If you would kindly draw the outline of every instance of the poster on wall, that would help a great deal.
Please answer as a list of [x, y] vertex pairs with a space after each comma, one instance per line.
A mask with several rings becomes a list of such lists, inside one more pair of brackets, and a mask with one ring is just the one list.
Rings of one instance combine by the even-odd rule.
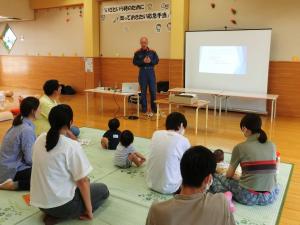
[[147, 11], [152, 10], [153, 6], [153, 5], [150, 1], [148, 4], [147, 2], [146, 9], [149, 10]]
[[161, 31], [161, 27], [163, 26], [159, 23], [155, 25], [155, 31], [156, 33], [160, 33]]
[[155, 11], [151, 12], [135, 13], [124, 14], [121, 14], [119, 17], [119, 21], [122, 22], [135, 22], [146, 21], [161, 20], [166, 19], [170, 19], [170, 13], [167, 11]]
[[[166, 2], [162, 2], [159, 9], [158, 10], [154, 10], [153, 5], [151, 2], [146, 3], [140, 2], [136, 2], [132, 3], [122, 4], [117, 4], [105, 6], [102, 8], [101, 13], [100, 19], [103, 23], [106, 15], [110, 15], [114, 16], [113, 21], [113, 23], [134, 22], [151, 21], [159, 20], [170, 19], [170, 4]], [[158, 28], [157, 32], [160, 32]]]
[[168, 22], [166, 26], [167, 26], [167, 31], [170, 32], [171, 32], [171, 22]]
[[114, 5], [108, 6], [104, 6], [102, 11], [102, 15], [108, 14], [112, 14], [127, 13], [140, 12], [145, 11], [146, 6], [145, 3], [131, 3], [129, 4]]
[[93, 71], [93, 58], [84, 58], [85, 66], [85, 72], [88, 73], [92, 73]]
[[165, 2], [162, 2], [161, 5], [161, 9], [164, 10], [169, 10], [170, 6], [170, 4]]
[[2, 39], [4, 47], [6, 48], [9, 53], [12, 49], [17, 39], [16, 35], [14, 33], [8, 24], [5, 27], [4, 31], [2, 35]]

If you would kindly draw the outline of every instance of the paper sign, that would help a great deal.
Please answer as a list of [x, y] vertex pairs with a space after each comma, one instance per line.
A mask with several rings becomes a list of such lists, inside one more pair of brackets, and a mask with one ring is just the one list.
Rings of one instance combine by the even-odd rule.
[[158, 20], [169, 19], [170, 17], [170, 13], [167, 11], [155, 11], [151, 12], [134, 13], [128, 14], [121, 14], [119, 17], [119, 21], [122, 22], [131, 22], [148, 21]]
[[88, 73], [92, 73], [93, 71], [93, 58], [84, 58], [85, 64], [85, 72]]
[[146, 7], [145, 3], [132, 3], [128, 4], [123, 4], [119, 5], [105, 6], [103, 7], [102, 12], [103, 15], [108, 14], [128, 13], [133, 12], [139, 12], [144, 11]]

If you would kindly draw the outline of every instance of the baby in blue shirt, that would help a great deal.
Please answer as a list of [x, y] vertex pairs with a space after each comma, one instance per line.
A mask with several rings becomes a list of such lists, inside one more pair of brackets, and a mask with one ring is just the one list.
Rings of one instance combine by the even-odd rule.
[[114, 164], [119, 167], [124, 168], [128, 168], [132, 166], [132, 162], [138, 167], [142, 165], [146, 160], [144, 156], [138, 152], [136, 152], [134, 146], [133, 147], [134, 136], [132, 132], [128, 130], [126, 130], [121, 133], [120, 140], [120, 142], [115, 152], [114, 160]]

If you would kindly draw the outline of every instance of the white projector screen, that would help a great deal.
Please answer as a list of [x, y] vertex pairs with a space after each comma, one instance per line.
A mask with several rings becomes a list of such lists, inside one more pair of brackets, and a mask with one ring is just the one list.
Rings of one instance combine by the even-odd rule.
[[[194, 31], [186, 32], [185, 57], [185, 88], [194, 88], [210, 90], [233, 91], [248, 93], [253, 93], [266, 94], [268, 87], [268, 78], [271, 40], [271, 29], [265, 29], [261, 30], [239, 30], [217, 31]], [[266, 113], [266, 102], [263, 100], [228, 98], [228, 108], [234, 110], [246, 110], [255, 111], [261, 113]], [[209, 96], [199, 96], [202, 98], [213, 101]]]

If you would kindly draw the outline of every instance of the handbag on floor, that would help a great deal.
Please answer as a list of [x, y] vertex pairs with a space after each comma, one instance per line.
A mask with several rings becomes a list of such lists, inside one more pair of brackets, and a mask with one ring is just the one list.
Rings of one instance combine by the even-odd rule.
[[63, 85], [62, 83], [61, 88], [62, 86], [61, 93], [63, 95], [75, 95], [76, 93], [76, 92], [72, 87], [68, 85]]

